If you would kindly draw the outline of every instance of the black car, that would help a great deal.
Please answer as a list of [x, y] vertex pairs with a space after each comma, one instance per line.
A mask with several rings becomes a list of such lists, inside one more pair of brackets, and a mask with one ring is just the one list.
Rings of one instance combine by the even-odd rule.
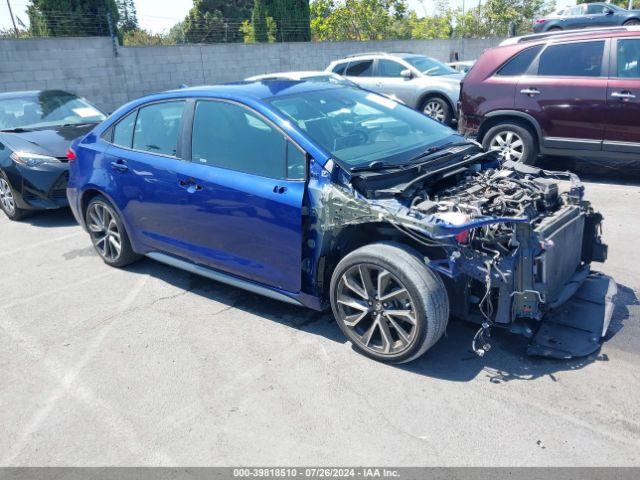
[[13, 220], [20, 220], [33, 211], [58, 208], [68, 206], [66, 191], [68, 176], [67, 152], [71, 141], [85, 134], [107, 117], [104, 113], [84, 99], [67, 92], [55, 90], [16, 92], [0, 94], [0, 208]]
[[640, 10], [626, 10], [616, 5], [608, 3], [599, 2], [597, 3], [585, 3], [564, 9], [546, 17], [534, 20], [533, 29], [535, 33], [539, 33], [562, 30], [585, 28], [595, 28], [636, 25], [640, 25]]

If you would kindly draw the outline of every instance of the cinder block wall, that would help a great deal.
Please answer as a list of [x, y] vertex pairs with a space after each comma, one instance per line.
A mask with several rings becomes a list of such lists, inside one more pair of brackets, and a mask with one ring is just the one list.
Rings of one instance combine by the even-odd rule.
[[118, 56], [114, 55], [113, 46], [109, 37], [90, 37], [92, 38], [0, 39], [0, 91], [9, 91], [43, 89], [63, 89], [86, 97], [106, 110], [111, 111], [126, 102], [142, 95], [177, 87], [181, 84], [194, 85], [209, 84], [239, 80], [252, 75], [279, 71], [324, 69], [330, 61], [354, 53], [377, 51], [421, 53], [445, 61], [449, 60], [451, 52], [458, 52], [460, 60], [475, 59], [486, 49], [498, 44], [502, 38], [355, 42], [287, 43], [243, 45], [239, 44], [188, 45], [135, 47], [118, 47]]

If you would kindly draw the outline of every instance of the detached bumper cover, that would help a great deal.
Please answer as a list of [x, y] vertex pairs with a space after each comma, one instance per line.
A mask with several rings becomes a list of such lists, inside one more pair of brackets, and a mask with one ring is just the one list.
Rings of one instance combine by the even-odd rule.
[[566, 359], [588, 355], [598, 350], [610, 324], [613, 313], [614, 299], [617, 292], [617, 286], [613, 279], [605, 275], [592, 272], [577, 291], [575, 295], [563, 304], [557, 310], [553, 310], [545, 316], [537, 333], [533, 338], [527, 350], [530, 355], [562, 359]]

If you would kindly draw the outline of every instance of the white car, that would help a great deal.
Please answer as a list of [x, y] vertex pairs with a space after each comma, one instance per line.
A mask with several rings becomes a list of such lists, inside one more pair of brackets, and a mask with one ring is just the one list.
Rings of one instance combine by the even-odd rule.
[[447, 66], [458, 72], [466, 74], [472, 67], [475, 63], [475, 59], [471, 61], [461, 61], [451, 62], [447, 63]]
[[246, 78], [245, 81], [252, 81], [275, 80], [282, 79], [300, 81], [307, 81], [326, 82], [343, 85], [353, 86], [357, 87], [357, 84], [339, 75], [330, 72], [322, 71], [293, 71], [291, 72], [278, 72], [274, 73], [257, 75]]
[[395, 98], [443, 123], [450, 125], [457, 116], [457, 106], [460, 90], [460, 83], [464, 75], [455, 71], [443, 63], [427, 56], [405, 53], [390, 54], [377, 52], [353, 55], [330, 63], [325, 71], [341, 75], [358, 84], [362, 88]]

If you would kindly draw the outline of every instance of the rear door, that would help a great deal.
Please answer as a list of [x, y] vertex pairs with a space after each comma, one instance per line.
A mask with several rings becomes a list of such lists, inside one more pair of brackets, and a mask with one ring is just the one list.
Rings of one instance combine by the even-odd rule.
[[182, 222], [186, 229], [186, 240], [198, 262], [257, 282], [291, 292], [300, 291], [302, 251], [302, 205], [305, 189], [306, 155], [271, 122], [255, 111], [241, 104], [224, 100], [201, 99], [194, 102], [191, 109], [193, 125], [188, 148], [191, 162], [188, 174], [181, 178], [189, 197], [188, 203], [183, 209]]
[[356, 60], [351, 60], [345, 70], [344, 76], [364, 88], [371, 90], [376, 90], [376, 80], [373, 76], [374, 66], [374, 59], [358, 59]]
[[608, 81], [607, 98], [608, 107], [606, 112], [608, 116], [603, 147], [605, 151], [636, 153], [640, 153], [640, 38], [619, 38], [613, 40], [612, 50], [611, 73]]
[[111, 145], [106, 152], [107, 167], [117, 188], [114, 197], [131, 228], [132, 233], [151, 250], [158, 250], [189, 257], [189, 248], [184, 242], [183, 206], [188, 202], [188, 195], [180, 186], [180, 178], [188, 172], [189, 163], [180, 158], [182, 122], [186, 102], [182, 100], [172, 100], [145, 105], [135, 110], [112, 127]]
[[417, 95], [418, 89], [415, 88], [415, 83], [409, 78], [402, 77], [400, 73], [409, 68], [404, 65], [392, 59], [378, 59], [376, 63], [374, 76], [375, 80], [375, 91], [380, 93], [398, 98], [407, 105], [414, 105], [417, 101]]
[[606, 39], [548, 45], [532, 63], [527, 74], [520, 78], [516, 89], [515, 108], [534, 116], [541, 128], [543, 146], [549, 148], [587, 150], [601, 150], [604, 133], [607, 83], [608, 52]]

